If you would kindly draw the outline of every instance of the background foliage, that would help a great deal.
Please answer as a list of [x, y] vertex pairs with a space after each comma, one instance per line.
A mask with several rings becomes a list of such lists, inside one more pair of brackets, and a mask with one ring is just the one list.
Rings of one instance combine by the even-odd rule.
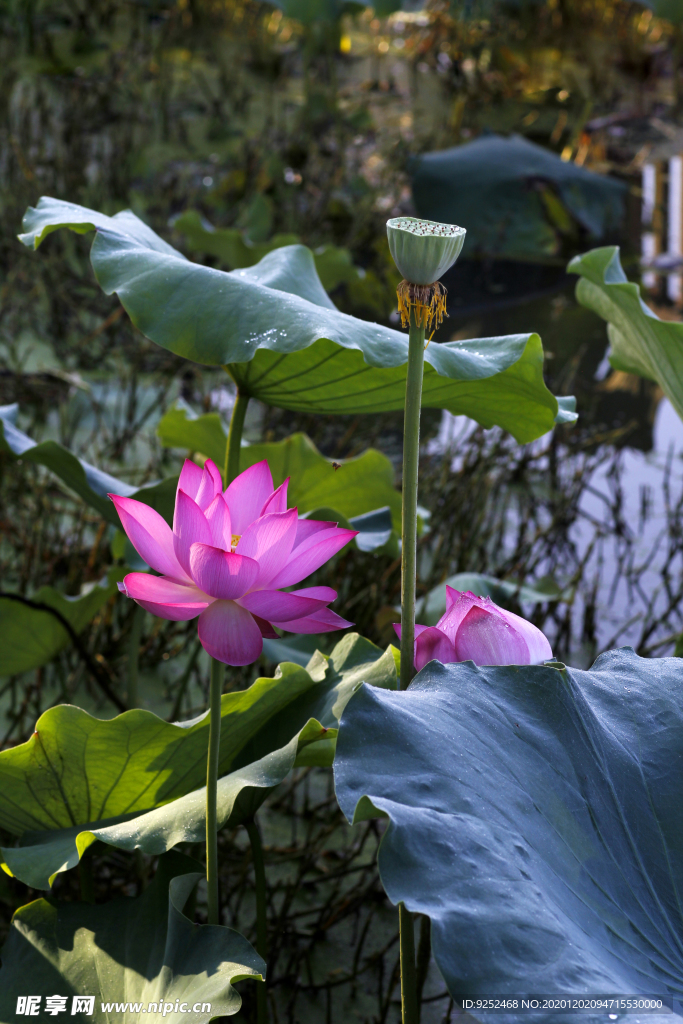
[[[676, 114], [679, 82], [671, 58], [677, 30], [636, 3], [580, 0], [512, 5], [430, 3], [425, 11], [291, 10], [249, 0], [149, 0], [143, 3], [3, 0], [0, 11], [0, 406], [19, 402], [18, 427], [36, 441], [57, 441], [86, 461], [137, 487], [177, 473], [184, 451], [156, 427], [180, 399], [195, 412], [228, 419], [234, 396], [223, 375], [182, 360], [147, 341], [95, 283], [88, 258], [90, 241], [63, 231], [48, 238], [36, 256], [15, 240], [24, 210], [45, 193], [113, 214], [127, 206], [193, 260], [225, 268], [251, 265], [272, 246], [298, 240], [310, 246], [324, 284], [341, 310], [391, 326], [396, 276], [383, 238], [386, 216], [411, 211], [412, 157], [472, 140], [485, 131], [514, 131], [581, 166], [616, 171], [631, 186], [638, 181], [620, 137], [587, 131], [588, 122], [622, 108], [646, 119]], [[598, 627], [602, 552], [615, 551], [614, 578], [640, 603], [632, 637], [641, 656], [671, 652], [681, 630], [683, 498], [672, 466], [666, 478], [666, 516], [656, 543], [661, 572], [652, 586], [636, 544], [650, 513], [645, 493], [638, 522], [625, 511], [627, 443], [649, 447], [656, 388], [611, 375], [599, 386], [593, 379], [608, 344], [603, 323], [560, 290], [549, 298], [501, 313], [490, 328], [488, 308], [502, 279], [486, 260], [461, 264], [449, 287], [453, 306], [440, 340], [539, 330], [546, 346], [546, 381], [553, 394], [579, 394], [581, 425], [524, 448], [499, 431], [486, 432], [424, 412], [419, 596], [428, 605], [431, 591], [454, 573], [483, 573], [515, 584], [500, 596], [548, 631], [556, 656], [583, 665], [622, 637], [628, 615], [619, 613], [606, 636]], [[329, 772], [301, 767], [270, 797], [261, 813], [269, 872], [273, 999], [280, 1021], [393, 1021], [397, 1016], [397, 939], [394, 915], [375, 873], [375, 854], [383, 826], [375, 820], [349, 830], [336, 807]], [[113, 717], [125, 692], [135, 608], [98, 585], [132, 557], [116, 530], [45, 467], [2, 451], [0, 455], [0, 562], [3, 590], [42, 604], [84, 598], [95, 616], [77, 625], [80, 644], [63, 646], [63, 626], [54, 625], [54, 659], [37, 667], [13, 664], [0, 681], [0, 747], [9, 748], [29, 737], [40, 714], [57, 702], [73, 702], [102, 718]], [[141, 627], [140, 692], [142, 705], [170, 720], [198, 715], [205, 706], [209, 669], [189, 627], [145, 617]], [[399, 484], [401, 414], [327, 417], [251, 405], [247, 422], [248, 440], [264, 445], [304, 431], [326, 459], [340, 461], [377, 447], [386, 488], [389, 459]], [[378, 553], [348, 548], [315, 580], [338, 588], [337, 610], [382, 648], [392, 640], [400, 587], [398, 553], [390, 545]], [[224, 921], [254, 937], [251, 863], [243, 830], [227, 828], [220, 834]], [[97, 901], [144, 892], [157, 860], [94, 844], [88, 851]], [[550, 192], [533, 193], [552, 252], [552, 273], [586, 243], [580, 224], [567, 217]], [[427, 980], [424, 1022], [441, 1021], [451, 1012], [441, 979], [433, 970]], [[0, 912], [5, 930], [12, 910], [38, 893], [0, 875]], [[266, 657], [260, 665], [230, 673], [228, 688], [237, 692], [275, 667]], [[583, 502], [597, 471], [610, 483], [598, 514]], [[526, 264], [520, 276], [507, 265], [505, 288], [523, 278], [545, 288], [547, 271]], [[73, 870], [60, 876], [54, 893], [67, 901], [78, 897], [78, 878]], [[253, 1019], [253, 985], [240, 985], [246, 1001], [239, 1020]], [[310, 650], [287, 655], [307, 662]], [[205, 913], [200, 889], [196, 919]]]

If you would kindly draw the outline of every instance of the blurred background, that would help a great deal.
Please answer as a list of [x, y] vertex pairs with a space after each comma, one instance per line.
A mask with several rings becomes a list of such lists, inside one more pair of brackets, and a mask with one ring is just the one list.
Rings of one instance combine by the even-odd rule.
[[[557, 657], [584, 667], [606, 648], [631, 643], [645, 657], [683, 652], [683, 427], [655, 384], [610, 368], [605, 323], [575, 302], [567, 260], [591, 247], [619, 243], [623, 265], [659, 316], [679, 321], [683, 296], [683, 2], [676, 0], [429, 0], [425, 6], [380, 0], [375, 8], [334, 0], [0, 0], [0, 406], [18, 403], [17, 425], [36, 440], [53, 438], [104, 470], [137, 485], [176, 473], [186, 452], [157, 429], [172, 407], [229, 418], [235, 394], [224, 374], [182, 361], [147, 341], [93, 279], [88, 238], [57, 232], [34, 254], [16, 240], [25, 208], [47, 194], [111, 214], [128, 207], [192, 259], [227, 271], [253, 264], [274, 247], [300, 241], [312, 248], [322, 283], [342, 311], [398, 327], [395, 291], [398, 280], [386, 243], [386, 218], [406, 213], [461, 224], [468, 232], [464, 253], [447, 278], [449, 315], [433, 342], [537, 330], [544, 342], [546, 381], [556, 395], [577, 395], [579, 422], [527, 446], [447, 413], [424, 410], [418, 619], [435, 611], [432, 591], [454, 577], [463, 590], [486, 573], [505, 584], [489, 592], [545, 629]], [[395, 921], [373, 870], [378, 823], [351, 839], [335, 808], [328, 777], [302, 773], [282, 787], [263, 813], [279, 918], [274, 943], [273, 1020], [393, 1022], [397, 1017]], [[46, 470], [0, 452], [0, 590], [31, 596], [48, 584], [71, 598], [90, 589], [125, 556], [113, 529]], [[209, 668], [189, 640], [194, 625], [148, 618], [142, 626], [139, 703], [170, 719], [199, 713], [205, 706]], [[23, 741], [46, 706], [68, 700], [105, 717], [116, 713], [78, 652], [69, 647], [44, 666], [0, 678], [0, 748]], [[340, 590], [335, 608], [381, 647], [392, 641], [400, 603], [400, 561], [396, 545], [370, 552], [349, 548], [315, 579]], [[375, 445], [391, 460], [399, 487], [403, 415], [317, 418], [251, 404], [245, 432], [249, 442], [274, 441], [304, 430], [328, 459], [350, 458]], [[115, 688], [123, 689], [135, 607], [112, 594], [84, 627], [80, 643]], [[236, 918], [250, 884], [244, 837], [221, 834], [225, 905]], [[455, 1011], [438, 976], [429, 976], [423, 1021], [453, 1020]], [[99, 865], [111, 891], [136, 891], [127, 859], [110, 850]], [[229, 686], [242, 687], [275, 667], [272, 649], [256, 667], [231, 672]], [[0, 876], [3, 929], [14, 906], [29, 897]], [[247, 987], [242, 1022], [253, 1018]], [[64, 874], [60, 895], [74, 895]]]

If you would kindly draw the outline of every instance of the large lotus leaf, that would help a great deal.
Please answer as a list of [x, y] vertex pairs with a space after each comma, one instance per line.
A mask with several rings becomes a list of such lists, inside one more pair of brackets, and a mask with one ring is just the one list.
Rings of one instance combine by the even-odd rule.
[[[7, 676], [31, 670], [49, 662], [63, 649], [71, 644], [72, 638], [61, 620], [65, 620], [76, 634], [81, 633], [111, 596], [117, 593], [117, 581], [123, 578], [124, 569], [111, 569], [103, 582], [91, 586], [80, 596], [69, 598], [50, 586], [44, 586], [30, 597], [30, 604], [8, 597], [0, 596], [0, 676]], [[56, 616], [48, 608], [54, 609]]]
[[[181, 356], [203, 364], [225, 366], [243, 393], [287, 409], [329, 413], [373, 413], [404, 408], [408, 335], [340, 313], [328, 297], [316, 273], [311, 252], [303, 246], [285, 246], [266, 255], [256, 266], [227, 273], [190, 262], [176, 252], [149, 246], [142, 236], [151, 229], [126, 230], [132, 214], [109, 219], [83, 209], [78, 229], [83, 230], [88, 218], [97, 232], [90, 254], [97, 279], [107, 295], [116, 292], [135, 325], [155, 342]], [[430, 345], [425, 352], [424, 405], [469, 415], [486, 427], [498, 424], [524, 443], [551, 429], [556, 419], [563, 423], [576, 418], [566, 402], [560, 407], [543, 383], [543, 353], [539, 335], [529, 334]], [[74, 224], [74, 206], [45, 198], [25, 215], [23, 242], [36, 247], [48, 231]]]
[[[191, 251], [215, 256], [230, 270], [253, 266], [272, 250], [288, 245], [298, 244], [300, 240], [297, 235], [288, 234], [276, 235], [269, 242], [252, 243], [245, 239], [241, 231], [235, 228], [215, 228], [198, 211], [189, 210], [171, 219], [171, 226], [184, 235], [187, 248]], [[351, 253], [346, 249], [328, 245], [315, 250], [313, 256], [316, 270], [325, 291], [332, 291], [341, 284], [358, 278], [358, 271], [353, 265]]]
[[487, 134], [472, 142], [417, 157], [412, 166], [412, 184], [415, 203], [420, 216], [462, 225], [468, 231], [462, 255], [484, 255], [499, 258], [542, 260], [557, 253], [560, 243], [560, 228], [571, 226], [571, 217], [596, 241], [622, 225], [627, 187], [623, 182], [589, 171], [522, 137]]
[[[161, 858], [153, 881], [139, 898], [123, 898], [101, 905], [41, 898], [20, 908], [14, 915], [8, 939], [2, 951], [0, 975], [0, 1023], [9, 1024], [17, 1019], [17, 1001], [20, 996], [36, 995], [41, 997], [37, 1022], [55, 1021], [55, 1015], [46, 1012], [46, 997], [67, 996], [65, 1017], [97, 1024], [133, 1024], [143, 1018], [151, 1024], [161, 1021], [201, 1024], [222, 1015], [234, 1015], [241, 1007], [241, 997], [232, 985], [246, 978], [264, 979], [266, 965], [247, 940], [235, 930], [223, 926], [195, 925], [182, 912], [203, 872], [199, 863], [175, 852]], [[72, 1012], [73, 996], [95, 996], [93, 1012]], [[175, 1012], [176, 1000], [185, 1005], [185, 1012]]]
[[446, 613], [446, 585], [460, 592], [469, 591], [479, 596], [492, 598], [497, 604], [507, 607], [511, 600], [531, 604], [561, 600], [562, 592], [555, 582], [546, 578], [532, 584], [516, 583], [512, 581], [501, 580], [485, 574], [462, 572], [449, 577], [443, 582], [430, 590], [418, 607], [417, 620], [424, 625], [434, 625]]
[[[395, 527], [400, 531], [401, 515], [401, 497], [394, 485], [394, 469], [390, 460], [376, 449], [370, 449], [353, 458], [336, 462], [323, 456], [306, 434], [297, 433], [279, 442], [261, 443], [243, 447], [240, 453], [240, 471], [258, 462], [267, 460], [277, 487], [289, 476], [288, 503], [303, 513], [325, 506], [338, 510], [347, 520], [387, 505], [391, 508]], [[165, 414], [157, 426], [157, 436], [166, 447], [180, 447], [199, 452], [210, 458], [220, 466], [224, 464], [227, 439], [220, 417], [215, 412], [195, 417], [186, 407], [176, 407]]]
[[170, 522], [173, 515], [177, 477], [165, 479], [157, 483], [136, 488], [102, 471], [78, 458], [64, 446], [52, 440], [37, 443], [15, 426], [18, 405], [0, 406], [0, 451], [6, 452], [19, 459], [42, 465], [56, 474], [64, 484], [77, 494], [110, 523], [119, 527], [120, 522], [114, 506], [106, 494], [113, 493], [128, 497], [133, 497], [153, 507]]
[[683, 786], [683, 673], [679, 659], [641, 659], [629, 648], [603, 654], [589, 671], [547, 666], [476, 667], [472, 662], [446, 666], [431, 661], [405, 692], [391, 693], [363, 686], [346, 707], [340, 727], [335, 764], [336, 796], [350, 821], [382, 813], [391, 820], [379, 851], [379, 871], [389, 898], [430, 917], [434, 956], [452, 996], [540, 993], [683, 993], [682, 903], [683, 879], [683, 818], [680, 809]]
[[576, 290], [577, 300], [607, 321], [610, 346], [609, 361], [614, 368], [656, 381], [669, 399], [679, 415], [683, 418], [683, 324], [659, 319], [643, 302], [638, 284], [628, 281], [621, 266], [618, 246], [595, 249], [573, 259], [568, 266], [568, 272], [581, 275]]
[[[21, 837], [20, 845], [1, 850], [4, 870], [36, 888], [48, 888], [57, 873], [74, 866], [95, 838], [128, 849], [138, 846], [150, 853], [160, 853], [185, 837], [201, 838], [205, 800], [200, 791], [205, 782], [208, 723], [206, 715], [186, 724], [169, 724], [148, 711], [132, 710], [107, 721], [99, 721], [76, 707], [61, 705], [42, 714], [30, 741], [0, 753], [0, 827]], [[384, 653], [355, 633], [344, 636], [328, 658], [316, 653], [306, 669], [294, 664], [281, 664], [273, 679], [260, 678], [247, 690], [223, 695], [219, 771], [220, 821], [236, 824], [251, 813], [296, 764], [332, 764], [339, 716], [354, 689], [363, 681], [380, 686], [396, 687], [395, 651], [391, 647]]]

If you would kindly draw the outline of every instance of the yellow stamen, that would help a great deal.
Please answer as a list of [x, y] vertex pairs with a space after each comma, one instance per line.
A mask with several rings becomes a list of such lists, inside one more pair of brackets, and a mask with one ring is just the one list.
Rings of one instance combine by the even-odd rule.
[[405, 328], [410, 326], [412, 316], [414, 325], [418, 327], [428, 329], [432, 327], [437, 328], [441, 325], [444, 316], [448, 316], [446, 309], [446, 296], [447, 292], [443, 285], [438, 281], [430, 285], [416, 285], [404, 280], [399, 284], [397, 291], [398, 303], [398, 310], [401, 315], [402, 326]]
[[231, 552], [234, 552], [241, 538], [241, 535], [235, 535], [233, 534], [231, 538]]

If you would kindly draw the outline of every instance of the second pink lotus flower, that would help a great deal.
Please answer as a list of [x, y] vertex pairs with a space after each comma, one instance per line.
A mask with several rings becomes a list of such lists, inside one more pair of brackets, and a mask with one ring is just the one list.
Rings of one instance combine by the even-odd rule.
[[126, 533], [142, 559], [162, 576], [145, 573], [128, 573], [119, 589], [151, 613], [170, 620], [181, 621], [199, 617], [198, 634], [203, 647], [215, 659], [231, 665], [249, 665], [261, 655], [263, 637], [278, 639], [274, 626], [293, 633], [319, 633], [345, 628], [351, 624], [327, 607], [338, 595], [330, 587], [310, 587], [288, 592], [281, 591], [305, 579], [357, 535], [355, 531], [338, 528], [336, 523], [299, 519], [296, 508], [287, 509], [287, 480], [275, 490], [267, 461], [256, 464], [239, 475], [223, 493], [220, 470], [208, 459], [203, 469], [187, 459], [180, 476], [176, 498], [173, 531], [158, 513], [140, 501], [111, 494]]
[[[513, 665], [536, 664], [552, 659], [552, 650], [546, 637], [536, 626], [521, 617], [498, 606], [488, 597], [479, 597], [470, 592], [460, 592], [446, 585], [447, 610], [434, 628], [415, 624], [415, 667], [419, 672], [430, 660], [437, 660], [445, 664], [470, 660], [479, 665]], [[395, 629], [400, 639], [401, 627], [396, 624]]]

